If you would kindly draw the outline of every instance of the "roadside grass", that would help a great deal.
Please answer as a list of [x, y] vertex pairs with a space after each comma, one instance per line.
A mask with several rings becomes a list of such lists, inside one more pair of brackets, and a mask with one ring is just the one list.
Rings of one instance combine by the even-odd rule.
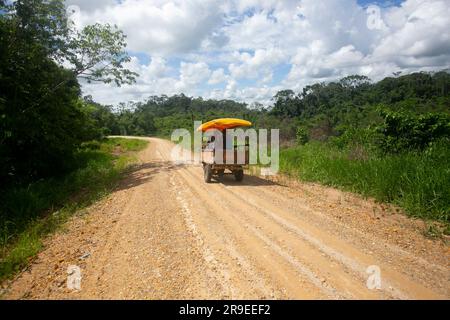
[[401, 154], [380, 156], [368, 153], [355, 157], [352, 149], [344, 150], [336, 148], [329, 144], [309, 143], [303, 146], [280, 150], [280, 171], [304, 181], [315, 182], [362, 194], [367, 197], [372, 197], [381, 202], [393, 203], [403, 208], [408, 215], [431, 221], [443, 222], [445, 226], [444, 233], [448, 233], [450, 222], [450, 168], [448, 160], [450, 159], [450, 147], [445, 143], [436, 144], [424, 152], [410, 152]]
[[27, 186], [17, 187], [1, 191], [0, 200], [0, 281], [9, 278], [28, 264], [31, 259], [41, 250], [43, 238], [54, 231], [74, 213], [109, 193], [132, 163], [136, 161], [135, 152], [145, 148], [148, 142], [142, 140], [117, 138], [101, 140], [84, 143], [78, 151], [75, 157], [76, 169], [62, 177], [42, 180], [33, 183]]

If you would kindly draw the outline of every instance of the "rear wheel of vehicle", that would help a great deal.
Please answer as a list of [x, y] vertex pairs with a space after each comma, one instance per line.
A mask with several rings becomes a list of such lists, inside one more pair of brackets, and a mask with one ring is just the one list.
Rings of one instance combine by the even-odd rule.
[[211, 182], [212, 174], [212, 170], [211, 165], [204, 165], [203, 170], [204, 168], [204, 180], [206, 183], [210, 183]]
[[241, 168], [241, 170], [238, 170], [234, 171], [235, 180], [239, 182], [241, 182], [243, 180], [244, 176], [244, 172]]

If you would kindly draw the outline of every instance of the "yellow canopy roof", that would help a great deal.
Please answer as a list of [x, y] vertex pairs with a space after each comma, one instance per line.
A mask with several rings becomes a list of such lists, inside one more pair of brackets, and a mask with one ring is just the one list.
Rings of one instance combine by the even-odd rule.
[[233, 118], [222, 118], [218, 119], [215, 119], [210, 121], [203, 124], [197, 128], [197, 131], [201, 131], [204, 132], [210, 129], [216, 129], [221, 131], [227, 129], [244, 126], [250, 126], [253, 124], [250, 122], [245, 120]]

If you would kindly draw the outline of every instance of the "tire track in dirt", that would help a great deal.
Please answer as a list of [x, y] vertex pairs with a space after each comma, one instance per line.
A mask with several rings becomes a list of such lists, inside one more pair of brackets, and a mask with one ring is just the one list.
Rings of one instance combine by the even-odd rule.
[[[334, 229], [346, 230], [346, 234], [352, 235], [348, 239], [356, 238], [360, 240], [359, 244], [363, 243], [370, 244], [372, 249], [376, 249], [380, 251], [388, 249], [390, 251], [394, 252], [397, 257], [401, 256], [405, 261], [409, 259], [416, 263], [419, 268], [426, 268], [431, 274], [437, 270], [442, 273], [448, 272], [449, 264], [445, 265], [435, 263], [409, 252], [397, 245], [389, 243], [382, 238], [376, 235], [366, 233], [333, 218], [316, 209], [314, 209], [304, 203], [301, 203], [290, 195], [286, 195], [286, 189], [292, 191], [288, 187], [277, 185], [271, 185], [268, 181], [267, 188], [277, 189], [269, 191], [264, 188], [259, 188], [258, 192], [254, 192], [254, 188], [244, 185], [239, 187], [249, 193], [259, 198], [271, 198], [274, 205], [281, 204], [293, 214], [297, 215], [301, 214], [303, 217], [307, 216], [308, 220], [316, 226], [324, 227], [328, 224], [332, 224]], [[320, 194], [314, 196], [320, 201], [326, 202], [330, 200]], [[224, 185], [228, 189], [236, 188], [236, 185]], [[255, 177], [248, 177], [249, 180]], [[343, 197], [339, 198], [340, 203]], [[408, 219], [402, 216], [403, 220]], [[340, 235], [346, 235], [341, 232]]]
[[[265, 207], [272, 206], [266, 202], [264, 207], [260, 205], [251, 198], [248, 193], [232, 191], [230, 187], [220, 188], [216, 188], [212, 185], [208, 185], [209, 192], [214, 189], [222, 193], [218, 197], [216, 194], [215, 198], [220, 199], [225, 198], [227, 203], [239, 203], [241, 207], [249, 205], [257, 209], [258, 212], [264, 213], [272, 218], [275, 222], [292, 231], [310, 243], [331, 258], [338, 261], [354, 271], [362, 281], [367, 276], [366, 271], [367, 266], [379, 263], [376, 259], [369, 258], [362, 253], [347, 245], [333, 238], [323, 234], [317, 230], [301, 221], [301, 229], [292, 223], [291, 219], [290, 223], [280, 216], [280, 209], [273, 208], [269, 212]], [[384, 276], [382, 283], [382, 289], [395, 298], [399, 298], [404, 299], [410, 297], [405, 293], [398, 289], [398, 287], [405, 288], [405, 291], [410, 293], [412, 297], [419, 298], [437, 298], [441, 297], [425, 287], [411, 281], [402, 275], [395, 271], [382, 265]], [[197, 180], [197, 183], [201, 184], [201, 171], [186, 167], [185, 171], [190, 172], [192, 178]], [[328, 243], [333, 243], [334, 248], [338, 244], [339, 251], [326, 245], [319, 239], [326, 238]], [[222, 192], [224, 189], [230, 192], [234, 195], [235, 199], [230, 199]], [[314, 230], [314, 236], [309, 235], [305, 230]], [[349, 252], [352, 258], [343, 254], [341, 252]], [[290, 213], [282, 212], [285, 215], [293, 215]], [[269, 200], [272, 197], [264, 197]], [[239, 210], [236, 206], [233, 210]], [[276, 214], [272, 210], [278, 210]], [[357, 261], [353, 257], [358, 257]], [[299, 223], [298, 218], [295, 222]], [[244, 212], [249, 210], [240, 210]], [[392, 280], [395, 285], [391, 284]]]
[[[216, 219], [224, 219], [232, 215], [234, 220], [240, 222], [237, 224], [230, 219], [232, 225], [231, 232], [236, 232], [236, 228], [239, 228], [239, 224], [245, 226], [245, 230], [241, 232], [253, 232], [254, 236], [261, 241], [254, 246], [265, 246], [269, 247], [278, 255], [278, 260], [280, 256], [288, 262], [292, 267], [305, 276], [307, 280], [323, 291], [325, 297], [332, 298], [337, 298], [352, 297], [352, 295], [346, 295], [341, 294], [328, 283], [318, 278], [309, 268], [305, 266], [305, 260], [301, 264], [298, 259], [294, 257], [281, 248], [277, 243], [271, 240], [252, 226], [252, 223], [260, 227], [260, 219], [253, 217], [250, 221], [244, 220], [233, 212], [239, 212], [245, 215], [238, 206], [229, 207], [233, 204], [238, 204], [242, 205], [246, 201], [241, 199], [230, 199], [228, 194], [217, 194], [216, 191], [219, 191], [223, 188], [216, 184], [205, 185], [197, 175], [190, 173], [190, 168], [185, 168], [176, 172], [184, 178], [184, 182], [188, 185], [191, 190], [198, 190], [197, 195], [199, 198], [203, 194], [208, 194], [208, 197], [202, 198], [202, 202], [212, 208], [217, 212], [221, 212], [220, 216]], [[361, 285], [365, 282], [360, 282], [359, 292], [366, 291], [366, 296], [373, 298], [374, 296], [367, 292], [368, 290]], [[309, 250], [310, 254], [309, 259], [312, 255], [316, 261], [321, 258], [317, 250], [311, 255], [312, 251]], [[286, 230], [280, 230], [277, 236], [282, 237]], [[324, 265], [330, 262], [322, 258], [320, 262]], [[211, 199], [216, 199], [220, 206], [210, 200]], [[303, 243], [302, 251], [308, 250]], [[269, 226], [274, 232], [273, 222]], [[336, 272], [336, 270], [328, 270], [328, 273], [332, 272]], [[169, 154], [168, 149], [165, 154]], [[289, 282], [293, 281], [292, 277]], [[277, 259], [276, 255], [273, 259]], [[298, 239], [292, 239], [295, 241]]]
[[[200, 165], [178, 164], [171, 161], [172, 143], [163, 139], [143, 138], [150, 141], [149, 147], [140, 153], [140, 163], [108, 198], [87, 209], [87, 214], [73, 217], [64, 230], [48, 239], [44, 249], [32, 265], [9, 284], [6, 298], [50, 299], [109, 298], [128, 299], [219, 299], [223, 298], [246, 299], [365, 299], [450, 298], [450, 280], [449, 267], [444, 262], [449, 253], [448, 247], [437, 241], [426, 240], [417, 230], [396, 223], [395, 227], [400, 229], [402, 237], [410, 236], [416, 243], [422, 239], [421, 250], [406, 250], [391, 240], [373, 233], [377, 226], [367, 227], [369, 214], [345, 216], [346, 220], [340, 220], [323, 208], [334, 204], [320, 192], [326, 188], [316, 187], [309, 198], [295, 188], [284, 187], [256, 177], [246, 177], [243, 183], [232, 182], [226, 177], [219, 183], [204, 184]], [[79, 264], [83, 272], [82, 291], [71, 291], [64, 287], [67, 267], [71, 264]], [[369, 290], [366, 285], [367, 276], [366, 269], [370, 265], [378, 265], [381, 269], [381, 290]], [[88, 252], [87, 258], [80, 258], [80, 253]]]

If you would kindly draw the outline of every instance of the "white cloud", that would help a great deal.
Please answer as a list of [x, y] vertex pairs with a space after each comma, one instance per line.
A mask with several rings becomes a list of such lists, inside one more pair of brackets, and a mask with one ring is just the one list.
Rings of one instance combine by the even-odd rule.
[[181, 62], [180, 69], [180, 80], [183, 84], [180, 86], [187, 87], [192, 85], [196, 85], [209, 78], [211, 72], [207, 64], [202, 62], [196, 63], [189, 63]]
[[274, 87], [264, 86], [240, 87], [235, 80], [229, 80], [224, 90], [223, 91], [215, 90], [211, 92], [206, 95], [207, 98], [222, 99], [232, 99], [240, 102], [244, 102], [257, 101], [266, 105], [269, 105], [273, 96], [275, 95], [277, 91], [281, 90], [281, 87], [275, 86]]
[[[386, 16], [391, 26], [391, 32], [382, 39], [373, 52], [373, 57], [379, 60], [384, 60], [388, 59], [396, 62], [403, 66], [433, 65], [433, 59], [442, 55], [447, 55], [447, 60], [450, 53], [450, 7], [448, 1], [423, 1], [409, 0], [403, 7], [392, 9], [387, 12]], [[404, 23], [398, 26], [396, 18]]]
[[[267, 103], [277, 90], [288, 88], [299, 90], [304, 86], [319, 81], [330, 81], [346, 75], [357, 73], [367, 75], [376, 81], [397, 71], [439, 70], [450, 67], [450, 7], [447, 0], [406, 0], [400, 5], [381, 8], [379, 28], [369, 28], [372, 11], [362, 7], [354, 0], [329, 0], [325, 1], [307, 0], [231, 0], [227, 1], [211, 0], [172, 1], [152, 0], [126, 0], [113, 4], [114, 0], [89, 1], [83, 0], [66, 0], [71, 4], [78, 4], [82, 10], [76, 20], [79, 26], [98, 21], [115, 23], [126, 33], [130, 52], [147, 53], [151, 59], [149, 63], [143, 64], [135, 57], [128, 66], [141, 75], [136, 85], [111, 90], [110, 86], [100, 85], [84, 86], [85, 92], [92, 92], [95, 99], [116, 102], [131, 99], [140, 99], [152, 94], [171, 94], [183, 92], [189, 95], [201, 95], [205, 97], [230, 98], [248, 102], [257, 101]], [[223, 89], [210, 90], [211, 85], [223, 85]]]
[[227, 76], [225, 75], [224, 70], [223, 68], [220, 68], [213, 71], [209, 80], [208, 81], [209, 84], [217, 84], [225, 82], [227, 80]]
[[228, 66], [231, 76], [235, 79], [251, 79], [260, 78], [262, 83], [267, 83], [271, 81], [272, 77], [272, 67], [282, 62], [285, 57], [281, 50], [273, 48], [267, 49], [257, 49], [253, 55], [246, 52], [241, 53], [235, 52], [233, 55], [238, 62], [237, 64], [233, 63]]
[[329, 55], [326, 60], [326, 66], [334, 68], [344, 68], [353, 66], [357, 65], [361, 62], [364, 57], [362, 53], [356, 50], [353, 45], [348, 45], [341, 48], [337, 51]]
[[82, 10], [86, 12], [91, 12], [97, 10], [103, 9], [108, 6], [113, 6], [117, 4], [117, 0], [65, 0], [66, 5], [69, 6], [77, 6]]
[[89, 11], [87, 7], [81, 6], [81, 17], [75, 22], [80, 26], [96, 22], [116, 24], [128, 35], [128, 41], [129, 49], [136, 52], [144, 52], [150, 54], [165, 54], [182, 53], [197, 49], [201, 46], [202, 41], [213, 35], [215, 28], [221, 24], [220, 2], [216, 0], [167, 1], [149, 0], [125, 0], [113, 6], [107, 6], [100, 10]]

